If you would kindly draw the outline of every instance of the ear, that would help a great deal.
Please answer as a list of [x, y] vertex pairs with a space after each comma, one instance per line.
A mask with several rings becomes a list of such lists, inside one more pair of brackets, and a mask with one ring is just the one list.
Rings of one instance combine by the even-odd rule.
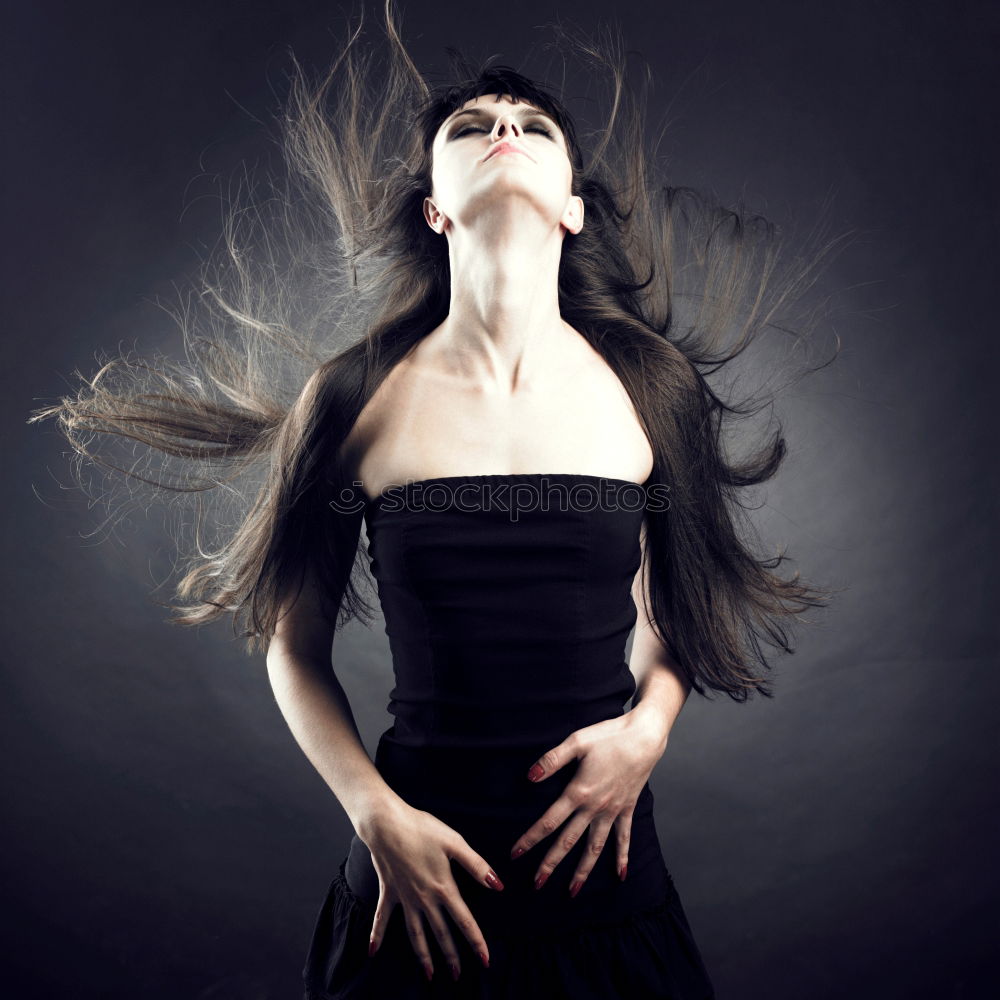
[[583, 227], [584, 213], [584, 203], [580, 197], [575, 195], [570, 197], [560, 222], [571, 234], [575, 235], [579, 233]]
[[423, 212], [425, 219], [430, 227], [439, 235], [443, 233], [447, 223], [447, 217], [439, 210], [430, 197], [426, 197], [423, 203]]

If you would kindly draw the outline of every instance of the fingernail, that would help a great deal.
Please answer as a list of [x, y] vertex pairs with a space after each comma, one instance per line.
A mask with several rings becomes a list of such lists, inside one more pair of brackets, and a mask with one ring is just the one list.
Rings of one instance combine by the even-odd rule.
[[486, 884], [496, 890], [503, 890], [503, 884], [492, 870], [489, 870], [485, 877]]
[[545, 883], [547, 881], [548, 875], [543, 873], [537, 876], [535, 881], [534, 886], [536, 890], [540, 889]]
[[451, 973], [452, 971], [453, 980], [457, 981], [459, 977], [459, 967], [454, 963], [450, 963]]
[[571, 897], [575, 897], [579, 891], [582, 886], [583, 882], [581, 881], [575, 881], [570, 885], [569, 893]]
[[619, 871], [619, 876], [621, 881], [625, 880], [627, 873], [627, 867], [628, 869], [627, 863], [622, 865]]
[[375, 953], [377, 947], [376, 943], [374, 939], [370, 939], [369, 947], [368, 952], [369, 957], [372, 957]]
[[516, 847], [511, 854], [511, 860], [515, 859], [519, 857], [525, 853], [524, 848], [520, 847]]
[[536, 781], [544, 774], [544, 769], [537, 763], [530, 768], [527, 776], [529, 780]]
[[432, 966], [428, 963], [424, 963], [424, 967], [427, 978], [429, 981], [432, 980], [433, 972]]
[[479, 956], [483, 964], [487, 968], [489, 968], [489, 963], [488, 958], [485, 952], [478, 952]]

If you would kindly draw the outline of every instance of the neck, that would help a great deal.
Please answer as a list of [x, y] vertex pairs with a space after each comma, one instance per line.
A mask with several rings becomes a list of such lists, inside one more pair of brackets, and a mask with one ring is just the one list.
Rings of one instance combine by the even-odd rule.
[[473, 228], [451, 228], [448, 233], [451, 282], [450, 313], [439, 329], [440, 344], [454, 371], [490, 391], [511, 392], [529, 382], [549, 351], [557, 347], [568, 328], [560, 315], [558, 297], [558, 274], [563, 240], [561, 226], [551, 227], [521, 211], [500, 218], [490, 212], [479, 216]]

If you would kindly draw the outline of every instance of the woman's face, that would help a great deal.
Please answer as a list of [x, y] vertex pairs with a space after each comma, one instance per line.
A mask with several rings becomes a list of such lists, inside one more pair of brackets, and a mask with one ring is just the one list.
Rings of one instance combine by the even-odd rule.
[[512, 204], [520, 211], [532, 211], [553, 226], [561, 225], [574, 234], [583, 226], [583, 204], [580, 198], [571, 194], [572, 170], [565, 138], [552, 117], [525, 102], [515, 103], [498, 95], [485, 95], [467, 102], [441, 123], [432, 146], [432, 194], [424, 203], [424, 214], [429, 225], [440, 234], [455, 225], [471, 227], [485, 219], [509, 212]]

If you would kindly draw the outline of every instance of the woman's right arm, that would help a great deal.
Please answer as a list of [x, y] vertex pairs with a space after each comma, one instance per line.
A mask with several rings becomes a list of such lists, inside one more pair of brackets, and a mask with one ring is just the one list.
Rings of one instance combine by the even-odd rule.
[[355, 830], [362, 840], [367, 840], [367, 827], [373, 817], [402, 802], [380, 775], [365, 749], [344, 690], [329, 664], [312, 660], [289, 650], [279, 643], [276, 649], [273, 643], [267, 658], [269, 676], [276, 700], [297, 743], [344, 808]]
[[333, 624], [322, 614], [314, 580], [307, 572], [301, 593], [290, 609], [286, 603], [267, 651], [267, 666], [270, 682], [278, 705], [297, 743], [344, 808], [358, 836], [367, 842], [371, 819], [405, 803], [380, 775], [364, 746], [346, 694], [332, 667]]

